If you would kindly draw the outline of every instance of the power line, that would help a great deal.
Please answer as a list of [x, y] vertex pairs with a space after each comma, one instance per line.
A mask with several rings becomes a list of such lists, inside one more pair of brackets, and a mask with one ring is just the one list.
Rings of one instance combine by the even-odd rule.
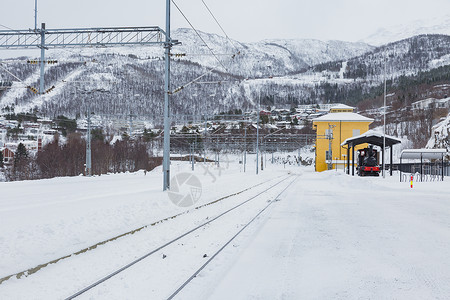
[[2, 62], [0, 62], [0, 68], [1, 68], [12, 76], [16, 79], [20, 81], [22, 83], [24, 82], [19, 78], [16, 76], [11, 72], [4, 67], [2, 66]]
[[0, 24], [0, 26], [13, 31], [19, 32], [20, 31], [11, 28], [7, 26]]
[[233, 47], [237, 51], [238, 55], [240, 52], [229, 37], [226, 33], [225, 31], [212, 12], [204, 1], [205, 0], [202, 0], [202, 1], [204, 5], [207, 9], [222, 31]]
[[183, 12], [175, 2], [174, 0], [171, 0], [172, 4], [173, 3], [180, 13], [185, 19], [198, 36], [209, 50], [222, 67], [227, 71], [228, 71], [227, 69], [214, 53], [213, 51], [201, 36], [197, 30], [192, 24]]

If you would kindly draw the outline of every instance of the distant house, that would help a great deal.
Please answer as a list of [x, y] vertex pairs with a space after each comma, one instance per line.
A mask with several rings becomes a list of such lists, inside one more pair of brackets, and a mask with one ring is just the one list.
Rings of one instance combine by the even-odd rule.
[[336, 105], [331, 107], [330, 109], [330, 113], [334, 113], [349, 112], [351, 113], [354, 112], [355, 107], [351, 107], [344, 104], [338, 104]]
[[425, 109], [440, 108], [450, 108], [450, 97], [442, 99], [429, 98], [417, 101], [411, 104], [413, 110]]
[[2, 151], [3, 157], [3, 161], [5, 165], [7, 165], [12, 164], [12, 163], [14, 160], [14, 151], [6, 147], [2, 148], [0, 148], [1, 153]]
[[282, 129], [290, 128], [291, 126], [291, 122], [287, 121], [278, 121], [280, 122], [276, 122], [276, 124], [277, 128]]

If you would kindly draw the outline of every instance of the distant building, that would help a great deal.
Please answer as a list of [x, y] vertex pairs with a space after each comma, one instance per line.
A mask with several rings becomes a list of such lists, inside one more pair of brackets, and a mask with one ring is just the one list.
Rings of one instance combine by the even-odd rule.
[[450, 108], [450, 97], [442, 99], [429, 98], [417, 101], [411, 104], [413, 110], [439, 108]]
[[330, 109], [330, 113], [350, 112], [350, 113], [354, 112], [354, 107], [351, 107], [344, 104], [339, 104], [332, 106]]
[[[341, 147], [341, 143], [348, 138], [362, 134], [369, 130], [369, 125], [375, 120], [352, 112], [336, 112], [327, 114], [319, 117], [312, 120], [313, 124], [313, 128], [316, 132], [315, 163], [315, 170], [319, 172], [330, 169], [338, 168], [343, 169], [346, 161], [346, 155], [347, 151]], [[367, 147], [367, 144], [362, 144], [355, 148], [356, 150]], [[336, 108], [336, 110], [349, 110], [354, 108]]]
[[8, 148], [9, 147], [3, 147], [5, 148], [0, 148], [1, 153], [2, 151], [3, 157], [3, 161], [5, 165], [7, 165], [12, 164], [12, 163], [14, 160], [14, 151]]

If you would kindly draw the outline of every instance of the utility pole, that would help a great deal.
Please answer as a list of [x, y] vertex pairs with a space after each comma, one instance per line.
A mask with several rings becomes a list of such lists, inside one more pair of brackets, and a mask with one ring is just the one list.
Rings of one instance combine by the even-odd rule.
[[204, 154], [203, 161], [205, 164], [206, 160], [206, 143], [207, 127], [207, 117], [205, 113], [205, 119], [204, 136], [204, 144], [203, 142]]
[[90, 105], [88, 105], [87, 114], [87, 129], [86, 148], [86, 176], [92, 176], [92, 172], [91, 155], [91, 116]]
[[258, 164], [259, 162], [259, 128], [260, 110], [260, 97], [258, 103], [257, 120], [257, 129], [256, 146], [256, 174], [258, 174], [259, 168]]
[[195, 152], [193, 151], [195, 151], [194, 146], [194, 144], [192, 144], [190, 145], [191, 155], [192, 171], [194, 171], [194, 156]]
[[246, 150], [247, 146], [246, 142], [247, 130], [247, 126], [245, 126], [244, 133], [244, 156], [243, 160], [244, 166], [244, 173], [246, 170]]
[[383, 124], [383, 142], [382, 161], [382, 175], [384, 179], [385, 177], [385, 152], [386, 148], [385, 145], [385, 141], [386, 135], [385, 137], [386, 125], [386, 55], [384, 58], [384, 105]]
[[132, 112], [130, 107], [129, 116], [129, 136], [131, 139], [133, 128], [133, 122], [132, 118], [133, 118]]
[[40, 47], [41, 49], [40, 68], [40, 79], [39, 94], [41, 94], [41, 96], [44, 92], [44, 74], [45, 68], [44, 70], [45, 51], [45, 23], [43, 23], [42, 22], [40, 31], [41, 41]]
[[337, 125], [333, 125], [329, 124], [329, 126], [327, 138], [329, 141], [329, 146], [328, 157], [325, 158], [329, 161], [328, 164], [328, 170], [331, 170], [332, 168], [332, 145], [333, 135], [332, 131], [336, 126]]
[[165, 43], [164, 45], [165, 49], [165, 70], [164, 109], [164, 139], [163, 162], [163, 191], [170, 189], [170, 113], [169, 109], [170, 79], [170, 51], [172, 46], [172, 42], [170, 38], [170, 0], [166, 0], [166, 22]]
[[35, 0], [35, 26], [34, 31], [37, 32], [37, 0]]

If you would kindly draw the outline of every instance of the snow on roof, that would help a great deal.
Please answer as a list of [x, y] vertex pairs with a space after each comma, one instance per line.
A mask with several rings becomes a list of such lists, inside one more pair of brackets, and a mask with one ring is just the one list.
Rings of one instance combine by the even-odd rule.
[[363, 116], [356, 113], [350, 112], [342, 112], [340, 113], [332, 113], [321, 116], [312, 120], [313, 122], [317, 122], [338, 121], [343, 121], [362, 122], [368, 122], [373, 123], [374, 119]]
[[338, 104], [336, 105], [331, 107], [330, 109], [352, 109], [352, 110], [355, 108], [344, 104]]
[[405, 159], [418, 159], [422, 158], [427, 159], [439, 159], [443, 157], [447, 152], [447, 150], [445, 149], [406, 149], [401, 152], [401, 154], [400, 158]]
[[[341, 145], [342, 146], [346, 145], [348, 142], [354, 140], [366, 137], [370, 137], [375, 136], [373, 137], [383, 138], [383, 133], [372, 130], [369, 130], [364, 133], [358, 136], [351, 137], [346, 139]], [[393, 136], [385, 135], [386, 138], [389, 139], [396, 141], [400, 142], [401, 144], [402, 140]]]

